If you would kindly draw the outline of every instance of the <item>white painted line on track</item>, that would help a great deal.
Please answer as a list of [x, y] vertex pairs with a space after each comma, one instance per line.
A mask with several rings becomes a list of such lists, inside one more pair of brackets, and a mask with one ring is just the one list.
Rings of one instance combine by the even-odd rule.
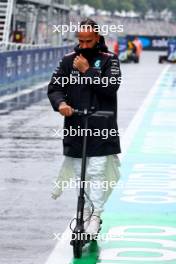
[[[126, 153], [131, 142], [135, 134], [135, 133], [139, 126], [142, 120], [142, 118], [147, 108], [151, 102], [153, 97], [158, 89], [158, 85], [163, 76], [166, 72], [169, 69], [170, 65], [167, 65], [162, 72], [157, 80], [139, 109], [132, 120], [125, 133], [121, 140], [122, 150], [122, 154], [119, 155], [120, 160]], [[46, 264], [60, 264], [58, 263], [65, 264], [69, 264], [73, 258], [73, 249], [71, 245], [70, 247], [70, 240], [66, 239], [61, 239], [56, 245], [49, 257], [45, 263]], [[71, 231], [69, 227], [69, 225], [66, 230], [64, 232], [62, 236], [65, 237], [70, 237], [71, 240]]]
[[[73, 247], [70, 245], [71, 236], [72, 233], [69, 226], [67, 228], [62, 235], [63, 239], [60, 240], [56, 245], [54, 249], [45, 263], [46, 264], [58, 264], [60, 263], [65, 264], [69, 264], [69, 263], [73, 257]], [[70, 239], [64, 239], [66, 238], [70, 238]]]
[[158, 86], [160, 82], [164, 75], [170, 67], [170, 65], [167, 65], [163, 70], [154, 84], [150, 90], [148, 94], [144, 100], [142, 104], [134, 116], [128, 127], [125, 132], [121, 140], [121, 146], [122, 152], [119, 156], [119, 158], [121, 161], [124, 156], [125, 156], [131, 142], [139, 126], [142, 121], [143, 117], [151, 102], [154, 96], [158, 89]]

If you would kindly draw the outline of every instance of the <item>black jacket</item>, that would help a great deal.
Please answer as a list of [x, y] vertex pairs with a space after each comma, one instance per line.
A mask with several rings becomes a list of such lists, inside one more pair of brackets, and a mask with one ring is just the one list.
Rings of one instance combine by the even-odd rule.
[[[86, 108], [89, 109], [93, 106], [97, 110], [103, 110], [114, 111], [114, 117], [90, 117], [88, 128], [92, 130], [87, 132], [88, 139], [87, 148], [87, 156], [102, 156], [121, 153], [118, 133], [117, 118], [117, 95], [116, 93], [119, 87], [121, 75], [120, 70], [118, 57], [114, 54], [106, 52], [103, 52], [98, 49], [91, 55], [87, 58], [89, 62], [90, 68], [83, 74], [73, 68], [73, 60], [79, 52], [78, 45], [73, 52], [65, 55], [54, 73], [48, 86], [48, 96], [52, 106], [55, 111], [58, 111], [59, 104], [64, 101], [75, 109], [82, 110]], [[83, 127], [83, 121], [81, 117], [74, 115], [70, 117], [65, 117], [64, 124], [64, 128], [70, 130], [77, 129], [77, 135], [73, 136], [69, 135], [64, 137], [63, 141], [64, 151], [64, 155], [74, 157], [80, 158], [82, 154], [83, 136], [80, 131]], [[61, 83], [62, 77], [70, 77], [72, 74], [75, 78], [88, 77], [89, 81], [79, 84], [73, 84], [69, 83], [63, 86]], [[105, 80], [108, 80], [108, 85], [106, 88]], [[99, 80], [96, 82], [91, 83], [91, 80]], [[108, 137], [107, 134], [107, 129], [108, 131]]]

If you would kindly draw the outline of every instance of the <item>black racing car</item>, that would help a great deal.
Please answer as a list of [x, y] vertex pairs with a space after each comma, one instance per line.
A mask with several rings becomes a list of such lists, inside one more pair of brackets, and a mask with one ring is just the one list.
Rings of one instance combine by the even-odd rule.
[[168, 43], [168, 48], [167, 55], [160, 55], [159, 58], [159, 63], [163, 63], [165, 62], [172, 63], [176, 63], [176, 39], [174, 38], [173, 38], [169, 40]]

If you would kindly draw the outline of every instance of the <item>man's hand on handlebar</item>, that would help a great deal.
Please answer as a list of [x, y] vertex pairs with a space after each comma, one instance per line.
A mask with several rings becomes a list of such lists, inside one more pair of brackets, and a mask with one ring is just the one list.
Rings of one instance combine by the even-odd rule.
[[58, 109], [61, 115], [66, 116], [70, 116], [74, 113], [74, 109], [66, 103], [65, 102], [61, 102]]

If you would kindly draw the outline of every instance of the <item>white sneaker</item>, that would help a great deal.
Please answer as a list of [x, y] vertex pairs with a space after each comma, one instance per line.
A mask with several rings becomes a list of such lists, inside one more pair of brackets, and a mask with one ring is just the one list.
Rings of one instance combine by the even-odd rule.
[[85, 208], [84, 211], [84, 217], [83, 217], [85, 222], [84, 223], [84, 229], [86, 232], [87, 227], [88, 228], [90, 220], [91, 213], [89, 209], [87, 208]]
[[92, 215], [91, 220], [90, 218], [89, 224], [86, 230], [86, 233], [92, 235], [90, 236], [95, 236], [99, 233], [100, 229], [100, 224], [102, 223], [101, 219], [99, 215]]

